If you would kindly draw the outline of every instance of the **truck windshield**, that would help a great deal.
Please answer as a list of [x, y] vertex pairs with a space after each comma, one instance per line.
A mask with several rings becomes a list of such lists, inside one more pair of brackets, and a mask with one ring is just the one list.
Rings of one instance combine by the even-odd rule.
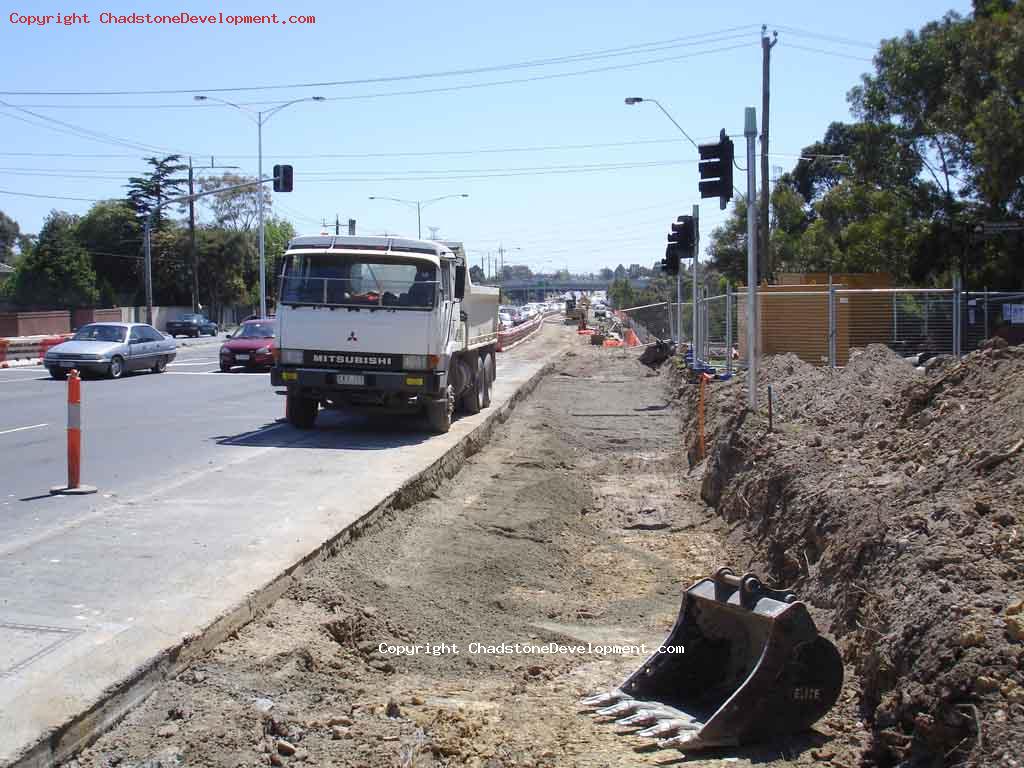
[[287, 305], [364, 306], [416, 309], [428, 309], [434, 307], [438, 290], [437, 267], [429, 262], [410, 259], [382, 259], [378, 257], [339, 253], [299, 253], [288, 255], [281, 281], [280, 302]]

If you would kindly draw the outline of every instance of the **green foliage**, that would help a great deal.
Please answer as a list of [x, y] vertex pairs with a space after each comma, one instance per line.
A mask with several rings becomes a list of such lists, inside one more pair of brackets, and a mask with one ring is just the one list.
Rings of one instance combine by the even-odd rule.
[[14, 252], [14, 248], [19, 242], [21, 236], [19, 224], [1, 211], [0, 210], [0, 262], [9, 264], [13, 260]]
[[127, 200], [141, 222], [153, 211], [153, 225], [156, 230], [162, 228], [167, 220], [165, 216], [166, 211], [162, 207], [166, 201], [186, 194], [187, 184], [187, 177], [182, 177], [178, 174], [187, 169], [187, 165], [181, 163], [181, 155], [170, 155], [163, 158], [150, 157], [145, 159], [152, 169], [146, 176], [132, 177], [128, 180]]
[[96, 276], [87, 253], [77, 240], [76, 233], [78, 219], [70, 214], [53, 211], [44, 223], [35, 246], [20, 260], [12, 280], [12, 297], [15, 302], [26, 307], [77, 307], [94, 306], [99, 297], [96, 285]]
[[608, 298], [611, 302], [613, 307], [617, 309], [622, 309], [638, 305], [634, 302], [636, 298], [634, 290], [628, 279], [622, 277], [618, 277], [612, 282], [607, 291]]
[[473, 284], [481, 284], [484, 282], [485, 278], [483, 270], [479, 265], [472, 265], [469, 270], [470, 279]]
[[[256, 229], [258, 217], [260, 193], [263, 197], [265, 219], [272, 204], [270, 192], [265, 185], [254, 185], [253, 186], [210, 195], [201, 199], [211, 212], [216, 225], [222, 228], [237, 231], [252, 231]], [[222, 176], [210, 176], [200, 179], [198, 186], [202, 192], [248, 183], [255, 182], [257, 178], [225, 172]]]
[[95, 203], [79, 222], [77, 229], [77, 239], [89, 251], [106, 306], [116, 304], [116, 296], [130, 296], [138, 293], [142, 288], [143, 275], [140, 257], [142, 253], [142, 228], [132, 207], [125, 200], [111, 200]]
[[[268, 294], [268, 301], [272, 303], [277, 294], [278, 281], [283, 268], [284, 257], [289, 241], [297, 235], [292, 223], [276, 217], [264, 220], [265, 234], [264, 244], [266, 268], [266, 282]], [[257, 288], [256, 299], [255, 305], [259, 305]], [[258, 283], [258, 270], [255, 275]], [[258, 250], [255, 256], [258, 262]]]
[[[831, 123], [821, 141], [804, 148], [800, 162], [771, 189], [772, 227], [768, 260], [772, 273], [817, 271], [854, 272], [890, 271], [901, 284], [948, 285], [951, 271], [960, 270], [967, 286], [1021, 286], [1020, 244], [1009, 237], [985, 241], [969, 236], [979, 223], [991, 221], [1022, 221], [1024, 206], [1024, 5], [1010, 0], [977, 0], [973, 17], [949, 14], [899, 38], [883, 41], [874, 60], [874, 70], [847, 94], [857, 123]], [[746, 209], [740, 199], [727, 220], [711, 237], [712, 266], [731, 281], [746, 282]]]

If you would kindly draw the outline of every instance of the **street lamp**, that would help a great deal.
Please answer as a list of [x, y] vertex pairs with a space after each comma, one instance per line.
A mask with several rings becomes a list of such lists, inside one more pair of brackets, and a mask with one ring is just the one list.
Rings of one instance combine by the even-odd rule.
[[326, 100], [323, 96], [304, 97], [280, 104], [266, 111], [254, 111], [244, 106], [216, 97], [196, 94], [193, 99], [197, 101], [211, 101], [232, 107], [244, 113], [258, 125], [258, 175], [257, 179], [258, 207], [258, 236], [260, 292], [260, 317], [267, 317], [265, 274], [265, 241], [263, 207], [262, 140], [262, 126], [271, 117], [287, 107], [300, 102], [322, 102]]
[[[695, 246], [693, 257], [693, 305], [692, 326], [693, 360], [694, 366], [697, 366], [698, 354], [698, 295], [697, 280], [698, 250]], [[655, 99], [640, 97], [628, 97], [624, 100], [626, 105], [632, 106], [645, 102], [654, 103], [699, 152], [699, 146], [663, 106]], [[676, 315], [677, 345], [681, 345], [682, 337], [682, 270], [678, 270], [677, 275], [677, 311]], [[694, 205], [694, 215], [698, 214], [698, 207]]]
[[421, 212], [422, 208], [428, 205], [442, 200], [454, 198], [468, 198], [469, 194], [462, 193], [443, 196], [427, 200], [407, 200], [390, 197], [374, 196], [369, 196], [369, 200], [385, 200], [407, 205], [415, 206], [417, 211], [418, 238], [422, 240]]

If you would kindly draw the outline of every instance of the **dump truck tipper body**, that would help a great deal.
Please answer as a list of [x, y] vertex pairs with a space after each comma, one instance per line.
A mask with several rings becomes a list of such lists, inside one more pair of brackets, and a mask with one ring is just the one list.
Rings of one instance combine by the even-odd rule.
[[495, 360], [498, 326], [498, 289], [472, 285], [460, 244], [386, 237], [324, 236], [295, 237], [289, 244], [280, 283], [277, 309], [278, 335], [272, 385], [286, 388], [288, 421], [301, 428], [312, 427], [320, 407], [400, 414], [424, 413], [433, 432], [447, 432], [456, 409], [472, 414], [488, 406], [496, 369]]

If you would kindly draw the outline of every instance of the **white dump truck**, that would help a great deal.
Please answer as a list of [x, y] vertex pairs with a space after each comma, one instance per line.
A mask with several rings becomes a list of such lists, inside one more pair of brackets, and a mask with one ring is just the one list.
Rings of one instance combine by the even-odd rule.
[[473, 414], [488, 406], [496, 372], [495, 357], [498, 328], [498, 289], [472, 285], [461, 244], [386, 237], [330, 236], [299, 236], [289, 243], [280, 280], [276, 317], [278, 326], [271, 377], [273, 386], [286, 388], [288, 422], [305, 430], [313, 427], [320, 407], [390, 414], [424, 413], [432, 432], [447, 433], [456, 410]]

